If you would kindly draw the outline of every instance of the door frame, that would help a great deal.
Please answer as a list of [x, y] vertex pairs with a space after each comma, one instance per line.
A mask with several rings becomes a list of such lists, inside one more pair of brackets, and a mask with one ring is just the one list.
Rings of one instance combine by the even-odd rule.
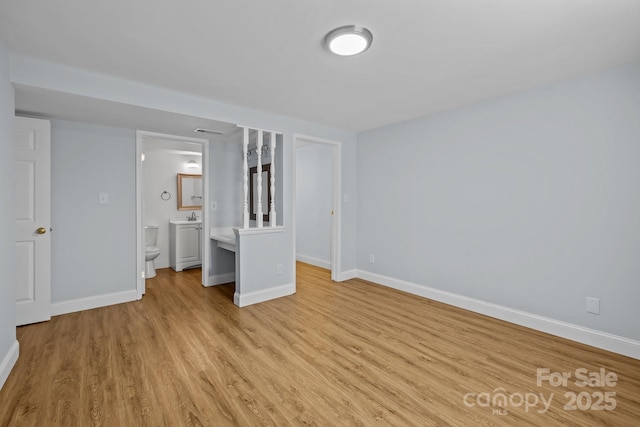
[[143, 143], [146, 138], [160, 138], [201, 144], [202, 148], [202, 171], [203, 187], [202, 222], [203, 229], [201, 245], [202, 263], [202, 283], [204, 287], [207, 282], [209, 267], [209, 258], [210, 244], [204, 244], [208, 242], [208, 232], [204, 232], [209, 229], [209, 183], [208, 179], [209, 171], [209, 139], [187, 137], [146, 131], [136, 130], [136, 152], [135, 156], [136, 168], [135, 176], [136, 196], [136, 299], [141, 299], [146, 290], [144, 273], [145, 269], [144, 231], [143, 216], [143, 182], [142, 163]]
[[342, 188], [342, 142], [299, 134], [293, 134], [293, 154], [292, 158], [293, 192], [292, 196], [293, 204], [293, 256], [294, 284], [296, 280], [296, 262], [297, 258], [296, 231], [296, 193], [297, 189], [296, 172], [297, 148], [307, 143], [324, 144], [332, 148], [333, 170], [332, 191], [333, 209], [334, 213], [333, 217], [331, 234], [332, 238], [331, 246], [332, 250], [331, 259], [331, 279], [334, 281], [341, 281], [341, 252], [342, 244], [341, 240], [342, 206], [341, 200]]

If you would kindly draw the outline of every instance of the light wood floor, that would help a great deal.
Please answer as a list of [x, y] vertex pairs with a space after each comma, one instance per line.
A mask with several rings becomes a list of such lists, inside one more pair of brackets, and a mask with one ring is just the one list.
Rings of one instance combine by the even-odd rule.
[[[0, 426], [95, 426], [354, 425], [460, 425], [577, 425], [640, 426], [640, 362], [359, 280], [333, 284], [327, 271], [299, 263], [298, 286], [296, 295], [240, 309], [232, 304], [233, 284], [203, 289], [199, 269], [176, 274], [167, 268], [147, 283], [147, 294], [141, 301], [55, 317], [50, 322], [17, 328], [21, 356], [0, 394]], [[571, 379], [567, 387], [536, 386], [536, 368], [571, 373], [582, 367], [594, 372], [603, 367], [619, 376], [616, 387], [578, 388]], [[616, 410], [564, 410], [566, 392], [615, 392]], [[549, 412], [541, 413], [542, 403], [527, 411], [517, 396], [528, 393], [553, 397]], [[475, 403], [501, 392], [500, 387], [512, 398], [503, 407], [467, 406], [464, 401]]]

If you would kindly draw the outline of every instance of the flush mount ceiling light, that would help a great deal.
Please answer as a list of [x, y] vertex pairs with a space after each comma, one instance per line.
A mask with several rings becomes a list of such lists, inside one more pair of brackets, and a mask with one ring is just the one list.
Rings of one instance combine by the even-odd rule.
[[190, 168], [198, 168], [199, 166], [197, 162], [193, 160], [191, 160], [187, 162], [187, 167]]
[[334, 29], [327, 34], [324, 39], [324, 44], [327, 49], [336, 55], [345, 56], [351, 56], [359, 54], [365, 51], [371, 46], [373, 38], [372, 34], [367, 28], [354, 25], [348, 25]]

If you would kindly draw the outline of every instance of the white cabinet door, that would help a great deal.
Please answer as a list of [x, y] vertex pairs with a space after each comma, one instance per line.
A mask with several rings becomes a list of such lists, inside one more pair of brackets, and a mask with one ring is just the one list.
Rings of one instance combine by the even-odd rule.
[[16, 256], [16, 326], [49, 320], [51, 316], [50, 289], [51, 277], [51, 252], [50, 229], [51, 220], [50, 169], [50, 121], [20, 117], [16, 117], [14, 138], [15, 148], [15, 234]]
[[171, 240], [170, 249], [170, 265], [177, 273], [186, 268], [200, 266], [202, 259], [202, 224], [198, 223], [194, 224], [178, 224], [170, 222], [170, 236]]
[[190, 262], [197, 262], [201, 260], [200, 253], [200, 235], [201, 225], [197, 224], [192, 225], [183, 225], [179, 226], [176, 234], [177, 242], [177, 263]]

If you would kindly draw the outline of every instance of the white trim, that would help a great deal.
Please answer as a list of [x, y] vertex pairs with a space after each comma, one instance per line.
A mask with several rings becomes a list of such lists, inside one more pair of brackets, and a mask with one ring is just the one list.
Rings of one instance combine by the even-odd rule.
[[234, 303], [239, 307], [243, 307], [254, 304], [278, 298], [294, 294], [296, 291], [294, 283], [285, 285], [278, 286], [262, 290], [240, 294], [236, 292], [234, 295]]
[[634, 358], [640, 360], [640, 341], [634, 340], [541, 316], [476, 299], [389, 277], [357, 269], [358, 278], [423, 297], [519, 325], [588, 345]]
[[358, 277], [358, 270], [356, 269], [352, 269], [342, 272], [340, 272], [338, 279], [339, 283], [340, 282], [356, 278]]
[[140, 300], [146, 291], [145, 280], [145, 262], [144, 239], [143, 214], [143, 186], [142, 163], [141, 157], [142, 153], [144, 136], [142, 131], [136, 131], [136, 138], [135, 188], [136, 194], [136, 299]]
[[331, 262], [329, 261], [320, 259], [305, 255], [299, 254], [296, 255], [296, 260], [305, 263], [313, 265], [322, 268], [330, 270], [331, 268]]
[[259, 131], [265, 132], [274, 133], [277, 135], [284, 135], [282, 134], [284, 133], [275, 131], [259, 128], [250, 126], [240, 125], [238, 123], [237, 127], [240, 128]]
[[16, 339], [12, 345], [5, 356], [4, 356], [0, 365], [0, 391], [4, 384], [18, 359], [19, 355], [19, 343]]
[[166, 139], [172, 141], [178, 140], [187, 142], [198, 143], [209, 142], [209, 139], [205, 138], [200, 138], [180, 136], [176, 135], [168, 134], [153, 132], [149, 131], [137, 130], [136, 132], [136, 136], [145, 138]]
[[342, 243], [341, 239], [342, 223], [342, 142], [315, 137], [294, 133], [293, 138], [292, 174], [293, 178], [293, 192], [292, 196], [293, 210], [293, 261], [294, 285], [296, 276], [296, 208], [296, 170], [297, 148], [304, 146], [309, 142], [316, 143], [327, 144], [332, 147], [333, 155], [333, 208], [332, 235], [331, 276], [332, 281], [341, 281], [341, 257]]
[[204, 287], [208, 285], [210, 263], [211, 241], [206, 234], [205, 230], [209, 230], [210, 224], [210, 205], [209, 201], [210, 191], [209, 181], [210, 183], [209, 170], [210, 161], [209, 150], [210, 139], [204, 139], [202, 142], [202, 168], [203, 190], [202, 217], [201, 248], [201, 283]]
[[233, 228], [235, 235], [245, 236], [243, 235], [256, 235], [261, 234], [280, 233], [284, 231], [284, 226], [276, 226], [274, 227], [263, 227], [259, 228], [255, 227], [249, 228]]
[[342, 222], [342, 145], [339, 141], [334, 147], [333, 152], [333, 167], [334, 171], [333, 186], [334, 208], [332, 238], [332, 280], [337, 281], [341, 268], [341, 250], [342, 246], [341, 242]]
[[207, 286], [213, 286], [235, 282], [235, 272], [231, 272], [233, 273], [228, 273], [224, 274], [209, 276], [208, 279], [206, 287]]
[[54, 303], [51, 306], [52, 316], [54, 316], [103, 307], [137, 300], [137, 290], [131, 290], [129, 291], [125, 291], [89, 297], [70, 300]]

